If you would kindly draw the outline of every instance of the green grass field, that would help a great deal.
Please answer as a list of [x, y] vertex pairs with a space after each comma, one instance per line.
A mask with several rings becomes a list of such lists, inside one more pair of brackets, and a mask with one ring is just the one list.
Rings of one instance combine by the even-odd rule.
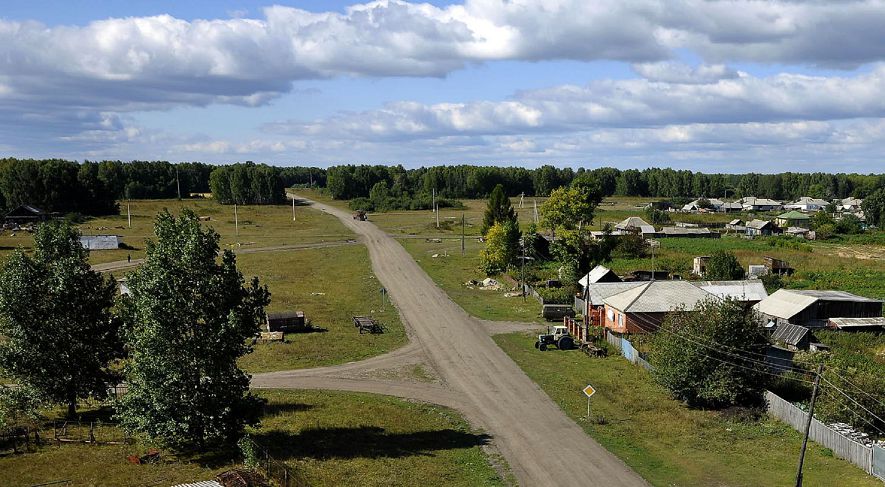
[[[443, 239], [441, 243], [429, 242], [424, 239], [404, 238], [398, 240], [422, 268], [454, 301], [472, 315], [487, 320], [532, 322], [540, 320], [540, 305], [534, 298], [528, 297], [525, 301], [520, 297], [505, 297], [504, 293], [513, 286], [501, 281], [503, 288], [497, 291], [469, 288], [464, 284], [471, 279], [482, 281], [486, 276], [479, 270], [479, 252], [484, 246], [474, 238], [466, 239], [466, 253], [462, 256], [460, 248], [460, 239]], [[439, 257], [433, 258], [434, 253]]]
[[[260, 372], [330, 365], [363, 359], [390, 351], [405, 344], [407, 340], [403, 326], [394, 307], [386, 302], [381, 309], [379, 283], [372, 272], [366, 247], [360, 244], [327, 248], [242, 254], [237, 257], [238, 267], [246, 277], [257, 275], [263, 283], [268, 285], [273, 297], [267, 311], [302, 310], [313, 325], [324, 330], [320, 332], [286, 334], [286, 343], [256, 344], [253, 352], [240, 360], [240, 365], [249, 372]], [[380, 335], [359, 334], [350, 319], [355, 315], [371, 315], [384, 324], [386, 331]]]
[[[271, 456], [300, 471], [312, 486], [356, 485], [375, 486], [402, 486], [421, 485], [450, 486], [501, 485], [501, 480], [481, 446], [489, 440], [483, 433], [473, 431], [456, 412], [442, 407], [416, 403], [380, 395], [315, 391], [267, 390], [258, 393], [268, 400], [261, 426], [250, 433], [255, 440], [269, 449]], [[77, 486], [166, 486], [178, 483], [212, 479], [217, 473], [239, 466], [237, 453], [180, 458], [164, 454], [158, 464], [134, 465], [127, 463], [126, 455], [143, 454], [149, 446], [140, 443], [126, 446], [71, 444], [43, 447], [40, 452], [0, 457], [0, 485], [14, 487], [66, 480]]]
[[[297, 244], [344, 240], [353, 237], [353, 233], [338, 220], [311, 208], [300, 206], [296, 208], [296, 220], [292, 221], [292, 209], [290, 205], [258, 205], [238, 206], [239, 236], [235, 223], [233, 206], [221, 205], [210, 199], [192, 199], [188, 200], [131, 200], [132, 226], [128, 226], [126, 202], [121, 202], [121, 211], [119, 215], [87, 219], [79, 228], [84, 235], [97, 234], [112, 234], [122, 236], [122, 242], [133, 249], [91, 251], [90, 260], [95, 263], [125, 260], [129, 254], [133, 258], [144, 257], [144, 240], [153, 236], [153, 225], [157, 214], [165, 208], [177, 215], [183, 208], [191, 208], [198, 216], [210, 218], [204, 224], [213, 228], [220, 234], [222, 248], [240, 249], [291, 244]], [[0, 256], [18, 247], [30, 248], [33, 244], [33, 237], [28, 233], [3, 231], [0, 235]]]
[[[562, 409], [607, 449], [621, 458], [651, 483], [658, 486], [757, 486], [792, 485], [802, 437], [786, 424], [766, 417], [759, 420], [737, 420], [720, 412], [689, 409], [671, 398], [663, 388], [655, 383], [645, 369], [631, 364], [619, 356], [592, 359], [577, 351], [538, 352], [533, 346], [533, 337], [521, 333], [495, 336], [497, 343]], [[831, 451], [810, 442], [804, 470], [805, 485], [841, 487], [882, 485], [857, 467], [832, 456]], [[586, 421], [586, 398], [580, 390], [589, 383], [598, 390], [591, 400], [591, 418], [605, 417], [604, 423]]]

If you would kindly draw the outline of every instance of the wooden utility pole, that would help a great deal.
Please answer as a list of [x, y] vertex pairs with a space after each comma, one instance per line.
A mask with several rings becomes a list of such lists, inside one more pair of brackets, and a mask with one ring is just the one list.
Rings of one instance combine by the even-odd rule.
[[437, 204], [435, 209], [436, 217], [436, 227], [438, 230], [440, 225], [439, 222], [439, 211], [438, 204]]
[[237, 205], [236, 202], [234, 206], [235, 226], [235, 234], [238, 238], [239, 233], [238, 232], [238, 220]]
[[796, 487], [802, 487], [803, 483], [803, 467], [804, 461], [810, 429], [813, 417], [814, 408], [818, 393], [820, 380], [823, 367], [822, 363], [818, 367], [814, 382], [813, 391], [809, 407], [805, 429], [803, 442], [800, 454], [796, 479]]
[[176, 178], [177, 190], [178, 198], [179, 202], [182, 198], [181, 197], [181, 192], [179, 175], [179, 171], [177, 165], [176, 168]]
[[521, 261], [521, 280], [522, 296], [525, 303], [526, 300], [526, 293], [525, 270], [526, 251], [525, 246], [525, 238], [524, 235], [521, 239], [521, 244], [523, 253]]
[[465, 215], [466, 214], [462, 213], [462, 225], [461, 246], [461, 250], [462, 256], [465, 255], [466, 250], [465, 245]]
[[131, 210], [130, 206], [131, 204], [131, 200], [127, 198], [127, 211], [128, 223], [128, 227], [131, 228]]

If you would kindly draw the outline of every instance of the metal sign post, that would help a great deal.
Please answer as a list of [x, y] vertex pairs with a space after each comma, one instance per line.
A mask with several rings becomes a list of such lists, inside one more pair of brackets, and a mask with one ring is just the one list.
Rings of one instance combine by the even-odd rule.
[[587, 398], [587, 419], [589, 423], [590, 417], [590, 398], [596, 391], [593, 386], [588, 384], [582, 391], [586, 396]]

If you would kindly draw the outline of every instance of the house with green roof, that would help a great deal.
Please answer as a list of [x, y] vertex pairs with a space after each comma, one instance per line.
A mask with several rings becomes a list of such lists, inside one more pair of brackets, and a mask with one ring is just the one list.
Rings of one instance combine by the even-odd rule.
[[806, 228], [810, 228], [810, 218], [807, 214], [794, 210], [782, 214], [777, 217], [775, 221], [778, 226], [782, 228], [797, 227]]

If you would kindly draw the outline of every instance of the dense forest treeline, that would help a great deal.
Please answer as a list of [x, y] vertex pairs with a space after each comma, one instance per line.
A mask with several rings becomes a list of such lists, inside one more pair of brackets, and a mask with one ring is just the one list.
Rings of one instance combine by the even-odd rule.
[[674, 198], [757, 196], [785, 200], [808, 196], [828, 199], [854, 196], [862, 198], [885, 186], [885, 175], [805, 173], [757, 174], [708, 174], [683, 170], [651, 168], [642, 170], [609, 168], [585, 169], [557, 168], [548, 165], [535, 169], [519, 167], [455, 166], [439, 166], [406, 170], [401, 166], [386, 166], [348, 165], [330, 167], [327, 171], [327, 187], [331, 195], [338, 200], [369, 196], [369, 191], [381, 181], [394, 192], [429, 193], [434, 189], [444, 198], [486, 198], [497, 184], [502, 184], [509, 195], [546, 196], [554, 189], [570, 184], [577, 177], [587, 173], [598, 180], [604, 196], [640, 196]]
[[225, 186], [233, 194], [237, 194], [228, 202], [273, 203], [285, 198], [282, 188], [310, 184], [325, 186], [325, 169], [301, 167], [269, 168], [277, 195], [269, 196], [261, 190], [267, 186], [261, 176], [266, 175], [268, 166], [245, 163], [232, 166], [218, 166], [197, 162], [190, 162], [174, 164], [166, 161], [122, 161], [79, 162], [56, 159], [39, 160], [7, 158], [0, 160], [0, 208], [11, 209], [23, 204], [29, 204], [50, 212], [77, 213], [92, 215], [112, 214], [118, 211], [117, 201], [121, 199], [174, 198], [180, 193], [185, 198], [192, 193], [207, 193], [211, 191], [211, 174], [219, 169], [221, 173], [215, 180], [220, 181], [225, 173], [234, 172], [238, 175]]
[[338, 199], [367, 198], [362, 202], [377, 207], [423, 207], [434, 189], [441, 198], [486, 198], [497, 184], [502, 184], [508, 195], [547, 196], [553, 189], [570, 184], [575, 178], [587, 174], [598, 180], [603, 195], [642, 196], [669, 198], [757, 196], [789, 201], [802, 196], [825, 198], [865, 197], [885, 186], [885, 175], [805, 173], [757, 174], [708, 174], [683, 170], [651, 168], [642, 170], [606, 168], [586, 169], [558, 168], [548, 165], [537, 168], [457, 165], [406, 169], [401, 166], [365, 165], [339, 165], [325, 169], [313, 167], [277, 167], [249, 162], [223, 166], [192, 162], [174, 164], [164, 161], [122, 161], [79, 162], [56, 159], [41, 160], [0, 158], [0, 207], [8, 209], [23, 204], [30, 204], [49, 211], [98, 215], [117, 212], [117, 200], [128, 198], [173, 198], [182, 195], [211, 192], [224, 204], [273, 204], [285, 200], [283, 188], [310, 185], [327, 188], [332, 197]]

